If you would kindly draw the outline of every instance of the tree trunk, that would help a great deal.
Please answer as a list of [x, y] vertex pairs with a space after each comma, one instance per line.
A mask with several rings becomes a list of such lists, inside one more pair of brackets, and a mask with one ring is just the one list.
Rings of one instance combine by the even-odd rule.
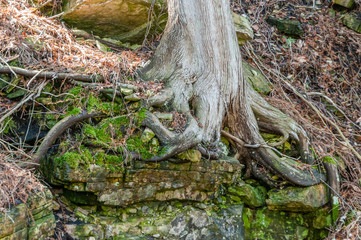
[[[259, 132], [259, 126], [266, 130], [277, 132], [284, 135], [286, 141], [289, 135], [299, 142], [303, 150], [301, 155], [307, 156], [307, 136], [297, 123], [281, 112], [271, 106], [258, 95], [243, 78], [241, 59], [238, 43], [228, 0], [209, 0], [205, 1], [189, 0], [168, 0], [168, 22], [161, 41], [151, 60], [140, 73], [141, 78], [145, 80], [163, 80], [166, 87], [161, 94], [154, 97], [149, 101], [151, 105], [168, 107], [186, 115], [188, 122], [186, 130], [182, 133], [176, 134], [163, 127], [156, 117], [149, 112], [143, 124], [153, 129], [160, 140], [167, 148], [167, 153], [152, 160], [157, 161], [168, 158], [176, 154], [201, 143], [205, 145], [215, 145], [219, 142], [223, 121], [227, 124], [232, 135], [239, 140], [237, 146], [239, 150], [245, 157], [257, 162], [296, 184], [305, 186], [319, 183], [324, 177], [317, 172], [309, 168], [302, 170], [291, 166], [297, 162], [284, 161], [267, 146]], [[254, 112], [259, 120], [258, 124]]]

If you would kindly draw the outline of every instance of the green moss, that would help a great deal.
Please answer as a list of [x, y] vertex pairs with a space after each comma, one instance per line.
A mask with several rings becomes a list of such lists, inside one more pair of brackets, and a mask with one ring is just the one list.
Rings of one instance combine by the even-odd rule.
[[67, 165], [68, 166], [71, 168], [75, 169], [76, 168], [81, 164], [84, 164], [88, 166], [91, 155], [89, 150], [85, 148], [81, 149], [82, 153], [71, 152], [67, 152], [62, 155], [55, 158], [55, 161], [59, 163], [63, 166]]
[[[159, 147], [157, 146], [152, 146], [151, 143], [144, 143], [141, 138], [141, 136], [133, 135], [126, 141], [126, 142], [128, 150], [134, 152], [141, 154], [142, 158], [147, 159], [149, 159], [153, 157], [158, 154], [159, 150]], [[160, 155], [162, 154], [160, 153], [159, 153]]]
[[109, 114], [113, 112], [119, 112], [120, 110], [120, 105], [117, 103], [103, 101], [98, 97], [94, 96], [93, 92], [92, 94], [91, 92], [87, 100], [87, 106], [86, 108], [88, 112], [101, 112], [107, 114]]
[[119, 115], [123, 107], [122, 102], [114, 102], [110, 99], [103, 98], [97, 95], [92, 92], [90, 94], [82, 87], [76, 87], [68, 91], [68, 95], [64, 98], [64, 102], [73, 102], [69, 106], [67, 110], [67, 115], [74, 114], [81, 112], [77, 109], [84, 109], [85, 105], [88, 112], [99, 112], [103, 113], [107, 115], [115, 113]]
[[13, 129], [17, 127], [16, 123], [15, 122], [12, 118], [11, 115], [10, 117], [6, 117], [3, 122], [5, 123], [5, 124], [2, 129], [0, 127], [0, 132], [1, 130], [3, 131], [1, 132], [6, 134]]
[[67, 98], [74, 99], [79, 97], [80, 93], [84, 92], [83, 91], [83, 88], [81, 87], [76, 87], [72, 89], [67, 92], [72, 95], [67, 95]]
[[[261, 134], [264, 140], [269, 143], [276, 143], [281, 141], [282, 139], [283, 138], [279, 135], [272, 134], [261, 132]], [[279, 148], [277, 149], [285, 151], [290, 151], [292, 147], [290, 143], [291, 142], [286, 141], [282, 146], [278, 146], [275, 148]]]
[[112, 118], [104, 119], [102, 122], [95, 126], [91, 126], [90, 124], [86, 124], [83, 128], [83, 133], [86, 137], [97, 140], [100, 145], [103, 145], [99, 142], [101, 142], [107, 145], [111, 145], [114, 141], [115, 140], [120, 140], [123, 136], [123, 130], [125, 133], [125, 129], [128, 128], [129, 123], [129, 119], [123, 116], [121, 117]]
[[333, 158], [329, 156], [326, 156], [322, 158], [322, 160], [323, 162], [335, 165], [337, 165], [337, 162]]
[[265, 205], [266, 201], [266, 190], [264, 187], [260, 186], [254, 187], [248, 184], [244, 184], [240, 186], [232, 186], [228, 188], [229, 193], [231, 194], [230, 197], [233, 196], [237, 196], [245, 203], [249, 206], [252, 207], [259, 207]]
[[79, 108], [74, 108], [70, 111], [68, 111], [66, 115], [77, 115], [81, 113], [83, 111]]
[[122, 166], [123, 161], [124, 163], [124, 159], [122, 155], [113, 155], [107, 154], [104, 152], [98, 152], [94, 155], [95, 163], [95, 164], [100, 165], [98, 166], [105, 165], [109, 170], [113, 171], [118, 170], [118, 171], [123, 169]]

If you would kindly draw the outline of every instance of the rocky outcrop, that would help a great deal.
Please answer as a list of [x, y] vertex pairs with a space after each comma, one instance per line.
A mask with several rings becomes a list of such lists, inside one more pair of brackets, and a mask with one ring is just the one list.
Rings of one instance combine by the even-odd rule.
[[328, 191], [327, 187], [323, 184], [302, 188], [298, 187], [290, 187], [280, 190], [275, 189], [268, 192], [268, 197], [266, 201], [267, 205], [270, 210], [279, 210], [295, 212], [310, 212], [315, 211], [319, 208], [323, 206], [329, 201], [328, 196]]
[[37, 192], [32, 195], [26, 203], [22, 203], [13, 207], [7, 213], [0, 213], [0, 240], [27, 239], [31, 240], [36, 239], [46, 239], [54, 234], [55, 224], [55, 219], [52, 211], [53, 207], [52, 194], [46, 188], [44, 192]]
[[44, 164], [49, 180], [52, 184], [63, 185], [67, 189], [66, 194], [69, 199], [75, 203], [91, 205], [101, 204], [107, 206], [125, 206], [136, 203], [146, 201], [152, 201], [187, 200], [200, 202], [213, 199], [218, 196], [218, 191], [222, 185], [227, 184], [231, 185], [240, 178], [242, 166], [238, 161], [232, 158], [225, 158], [215, 161], [205, 160], [179, 164], [175, 164], [168, 161], [157, 163], [147, 163], [136, 161], [124, 169], [113, 170], [106, 167], [93, 164], [86, 166], [69, 162], [58, 162], [54, 159], [50, 159]]
[[282, 190], [268, 190], [258, 182], [251, 180], [244, 182], [240, 180], [242, 165], [233, 158], [226, 158], [216, 161], [203, 159], [186, 163], [176, 164], [169, 161], [157, 163], [133, 162], [123, 169], [114, 169], [101, 165], [91, 164], [86, 166], [74, 163], [75, 159], [59, 162], [59, 158], [50, 158], [44, 164], [49, 181], [53, 184], [64, 186], [64, 193], [79, 220], [66, 225], [66, 232], [75, 238], [83, 239], [196, 239], [279, 239], [285, 236], [289, 239], [322, 239], [328, 232], [324, 229], [331, 225], [332, 216], [327, 208], [322, 208], [328, 201], [325, 185], [320, 185], [304, 188], [289, 187]]
[[[64, 7], [65, 14], [63, 16], [64, 21], [69, 25], [86, 31], [102, 38], [109, 38], [117, 41], [135, 43], [142, 43], [144, 39], [148, 24], [149, 10], [153, 0], [80, 0], [70, 0]], [[156, 16], [152, 18], [154, 22], [152, 26], [165, 24], [166, 17], [160, 17], [161, 5], [165, 5], [163, 0], [157, 0], [153, 7]]]
[[243, 205], [230, 206], [219, 209], [216, 205], [208, 204], [182, 203], [177, 201], [175, 202], [148, 202], [140, 204], [136, 204], [129, 208], [118, 211], [118, 214], [111, 213], [112, 216], [98, 216], [94, 218], [91, 217], [87, 218], [87, 223], [75, 224], [67, 224], [66, 228], [69, 235], [75, 238], [84, 239], [89, 239], [92, 237], [96, 239], [169, 239], [227, 239], [242, 240], [244, 235], [242, 215]]

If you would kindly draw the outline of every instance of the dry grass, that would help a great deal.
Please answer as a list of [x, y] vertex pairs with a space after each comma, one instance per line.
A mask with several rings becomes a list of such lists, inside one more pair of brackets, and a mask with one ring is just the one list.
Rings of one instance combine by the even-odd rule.
[[31, 193], [38, 192], [43, 190], [43, 186], [30, 170], [25, 170], [18, 167], [14, 163], [10, 161], [10, 157], [4, 154], [0, 153], [0, 213], [5, 211], [9, 209], [13, 206], [26, 201]]

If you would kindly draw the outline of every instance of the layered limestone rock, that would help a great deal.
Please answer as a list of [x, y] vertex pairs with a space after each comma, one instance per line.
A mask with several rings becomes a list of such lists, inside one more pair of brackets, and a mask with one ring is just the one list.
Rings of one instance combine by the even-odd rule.
[[[111, 239], [115, 237], [122, 239], [145, 239], [150, 236], [162, 239], [201, 239], [205, 238], [214, 239], [242, 239], [243, 234], [242, 221], [242, 204], [235, 206], [221, 205], [221, 208], [211, 202], [225, 194], [226, 188], [223, 186], [230, 186], [240, 179], [242, 166], [236, 159], [226, 157], [219, 160], [204, 160], [178, 164], [168, 161], [157, 163], [133, 162], [123, 169], [116, 170], [92, 164], [86, 168], [79, 164], [59, 162], [55, 159], [48, 159], [44, 165], [47, 169], [47, 173], [50, 183], [65, 186], [64, 194], [74, 208], [74, 213], [84, 222], [66, 225], [67, 232], [75, 238], [86, 239], [93, 237], [97, 239]], [[73, 204], [81, 205], [80, 207]]]
[[80, 224], [67, 224], [66, 228], [69, 235], [75, 238], [84, 239], [90, 239], [91, 236], [97, 239], [175, 239], [227, 239], [242, 240], [244, 236], [242, 215], [243, 206], [239, 205], [220, 208], [215, 205], [186, 202], [172, 201], [174, 202], [148, 202], [141, 204], [136, 204], [129, 208], [112, 212], [105, 208], [103, 214], [109, 216], [99, 216], [92, 218], [93, 214], [89, 214], [85, 222]]
[[327, 187], [323, 184], [302, 188], [298, 187], [290, 187], [280, 190], [275, 189], [268, 192], [268, 198], [266, 201], [267, 205], [270, 210], [279, 210], [297, 212], [310, 212], [315, 211], [319, 208], [325, 205], [329, 200], [328, 195], [328, 191]]
[[27, 239], [31, 240], [36, 239], [46, 239], [54, 234], [55, 224], [55, 219], [52, 211], [53, 207], [52, 194], [47, 188], [44, 192], [38, 192], [33, 194], [26, 203], [22, 203], [13, 207], [7, 213], [0, 213], [0, 240]]
[[175, 164], [168, 161], [157, 163], [146, 163], [137, 161], [124, 169], [109, 169], [105, 166], [101, 166], [93, 164], [86, 166], [75, 164], [60, 162], [50, 158], [44, 165], [47, 169], [49, 181], [53, 184], [62, 185], [67, 189], [66, 194], [69, 199], [75, 203], [92, 205], [99, 204], [107, 206], [125, 206], [136, 203], [146, 201], [190, 200], [200, 202], [213, 199], [218, 196], [218, 191], [222, 184], [230, 185], [240, 178], [242, 166], [237, 160], [228, 157], [215, 161], [205, 160], [179, 164]]

